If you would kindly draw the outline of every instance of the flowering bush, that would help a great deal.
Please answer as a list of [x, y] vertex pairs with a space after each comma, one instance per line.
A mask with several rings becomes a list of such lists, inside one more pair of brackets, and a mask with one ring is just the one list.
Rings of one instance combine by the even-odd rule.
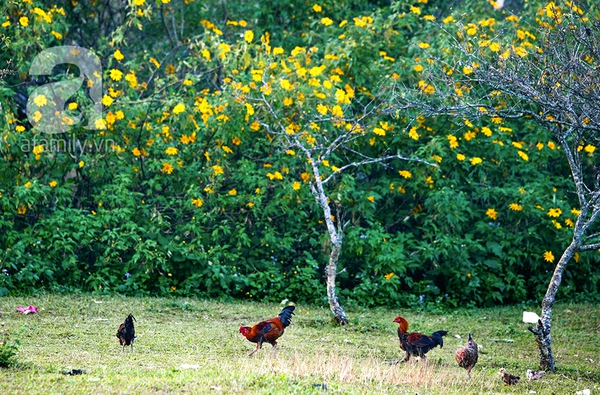
[[[527, 119], [451, 120], [388, 110], [394, 94], [406, 84], [433, 98], [441, 89], [426, 78], [439, 52], [449, 44], [437, 32], [436, 20], [449, 27], [458, 22], [447, 12], [440, 19], [433, 4], [357, 7], [289, 1], [249, 10], [245, 4], [233, 2], [226, 11], [195, 1], [159, 4], [137, 0], [105, 14], [88, 9], [81, 1], [68, 10], [33, 1], [6, 5], [1, 60], [4, 70], [0, 90], [4, 117], [1, 121], [0, 166], [0, 292], [28, 292], [42, 288], [135, 294], [175, 294], [279, 300], [287, 298], [321, 303], [324, 299], [323, 272], [329, 248], [323, 214], [315, 202], [310, 186], [315, 176], [305, 153], [315, 153], [320, 177], [329, 178], [328, 195], [337, 221], [348, 222], [338, 278], [344, 299], [370, 305], [442, 301], [449, 304], [514, 302], [540, 297], [577, 216], [566, 165], [561, 161], [557, 144]], [[31, 60], [43, 49], [65, 44], [69, 40], [93, 49], [102, 60], [102, 118], [85, 128], [93, 79], [65, 103], [67, 131], [55, 139], [31, 127], [24, 105], [40, 81], [27, 76]], [[507, 44], [493, 41], [495, 28], [516, 23], [488, 6], [479, 9], [480, 20], [465, 21], [463, 35], [480, 35], [490, 52], [502, 54]], [[567, 292], [598, 290], [599, 273], [593, 267], [594, 251], [577, 257], [578, 263], [567, 271]], [[345, 165], [397, 152], [438, 166], [399, 160], [354, 167]], [[517, 29], [513, 53], [520, 57], [535, 40], [533, 31]], [[76, 74], [64, 64], [41, 82], [55, 82]], [[343, 148], [316, 152], [316, 148], [333, 143], [344, 135]], [[31, 100], [40, 108], [50, 105], [51, 98], [38, 96]], [[523, 12], [523, 20], [535, 20], [532, 3]], [[451, 70], [469, 75], [476, 64]], [[75, 29], [82, 14], [91, 21], [81, 29]], [[595, 146], [582, 147], [593, 162]], [[458, 98], [466, 87], [456, 85], [452, 90]]]

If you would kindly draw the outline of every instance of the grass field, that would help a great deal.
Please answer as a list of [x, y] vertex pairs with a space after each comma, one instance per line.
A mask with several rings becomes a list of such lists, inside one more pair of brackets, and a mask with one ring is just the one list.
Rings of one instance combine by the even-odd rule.
[[[350, 325], [342, 327], [333, 326], [328, 309], [298, 305], [293, 322], [279, 342], [278, 355], [274, 357], [270, 344], [251, 357], [245, 355], [255, 347], [238, 333], [238, 328], [277, 315], [282, 306], [253, 303], [226, 303], [189, 299], [140, 298], [47, 295], [28, 298], [0, 297], [1, 332], [21, 341], [16, 366], [0, 370], [0, 394], [155, 394], [178, 393], [201, 394], [416, 394], [573, 394], [588, 388], [592, 394], [600, 394], [600, 307], [588, 305], [559, 305], [555, 307], [553, 338], [558, 371], [540, 381], [528, 382], [524, 375], [528, 368], [537, 369], [538, 356], [534, 338], [521, 321], [523, 307], [501, 307], [490, 309], [458, 310], [444, 314], [416, 313], [409, 310], [353, 309], [348, 311]], [[393, 317], [403, 315], [411, 324], [411, 330], [428, 333], [442, 329], [449, 331], [443, 349], [437, 348], [430, 352], [428, 366], [421, 363], [388, 365], [401, 357]], [[469, 331], [481, 347], [480, 359], [469, 381], [454, 360], [454, 351], [465, 342]], [[115, 336], [117, 328], [130, 311], [136, 316], [136, 340], [134, 352], [122, 351]], [[515, 388], [503, 385], [497, 372], [501, 366], [523, 378]], [[22, 315], [14, 307], [31, 305], [39, 307], [39, 314]], [[85, 369], [85, 374], [73, 376], [63, 374], [70, 369]]]

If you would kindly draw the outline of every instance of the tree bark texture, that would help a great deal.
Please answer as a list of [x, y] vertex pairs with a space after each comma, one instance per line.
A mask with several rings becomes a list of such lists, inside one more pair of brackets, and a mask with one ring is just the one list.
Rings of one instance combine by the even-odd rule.
[[574, 255], [580, 245], [575, 237], [574, 239], [564, 252], [556, 266], [545, 295], [542, 302], [542, 315], [535, 328], [529, 326], [529, 330], [536, 335], [536, 340], [540, 354], [540, 369], [544, 371], [550, 371], [552, 372], [556, 370], [555, 363], [552, 351], [551, 344], [552, 309], [556, 299], [556, 294], [559, 288], [566, 265]]
[[340, 303], [336, 293], [336, 289], [335, 284], [337, 272], [337, 264], [341, 250], [342, 242], [341, 238], [338, 242], [333, 244], [331, 249], [329, 263], [326, 268], [327, 291], [330, 307], [335, 319], [340, 325], [345, 325], [349, 323], [344, 310]]

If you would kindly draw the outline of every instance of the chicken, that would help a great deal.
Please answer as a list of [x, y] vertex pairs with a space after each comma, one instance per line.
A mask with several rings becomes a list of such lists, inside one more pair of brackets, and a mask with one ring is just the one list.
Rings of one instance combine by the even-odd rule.
[[401, 349], [406, 352], [406, 356], [399, 362], [408, 362], [411, 356], [419, 357], [425, 361], [426, 361], [426, 353], [437, 346], [443, 347], [443, 338], [441, 338], [447, 334], [447, 331], [436, 331], [430, 336], [415, 332], [409, 333], [407, 332], [409, 324], [407, 320], [398, 316], [393, 321], [399, 324], [398, 331], [398, 335]]
[[516, 385], [520, 379], [520, 377], [518, 376], [513, 375], [509, 373], [503, 368], [502, 367], [499, 371], [502, 381], [507, 385]]
[[260, 349], [264, 342], [270, 343], [273, 347], [275, 355], [277, 351], [276, 347], [277, 343], [277, 339], [283, 335], [284, 329], [290, 325], [295, 306], [285, 306], [277, 317], [262, 321], [256, 324], [252, 327], [240, 326], [239, 331], [249, 341], [258, 344], [255, 350], [247, 355], [250, 356]]
[[527, 377], [529, 381], [538, 380], [542, 378], [545, 374], [545, 371], [537, 371], [529, 369], [527, 371]]
[[130, 313], [126, 318], [124, 322], [119, 327], [116, 335], [119, 340], [120, 345], [122, 345], [124, 350], [125, 346], [131, 345], [131, 350], [133, 353], [133, 345], [135, 338], [136, 340], [135, 333], [134, 323], [135, 317]]
[[467, 370], [467, 377], [471, 378], [470, 372], [474, 367], [478, 360], [478, 346], [472, 338], [471, 334], [469, 334], [468, 339], [464, 347], [458, 349], [455, 354], [455, 358], [459, 366]]

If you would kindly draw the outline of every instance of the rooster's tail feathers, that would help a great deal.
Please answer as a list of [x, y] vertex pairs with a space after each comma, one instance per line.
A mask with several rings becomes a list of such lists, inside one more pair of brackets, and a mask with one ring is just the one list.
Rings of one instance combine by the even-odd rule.
[[284, 328], [290, 325], [291, 323], [292, 315], [294, 315], [293, 310], [294, 312], [295, 306], [286, 306], [286, 308], [285, 306], [279, 315], [278, 315]]
[[441, 330], [433, 333], [431, 336], [440, 346], [440, 348], [443, 348], [443, 336], [447, 335], [447, 331]]

